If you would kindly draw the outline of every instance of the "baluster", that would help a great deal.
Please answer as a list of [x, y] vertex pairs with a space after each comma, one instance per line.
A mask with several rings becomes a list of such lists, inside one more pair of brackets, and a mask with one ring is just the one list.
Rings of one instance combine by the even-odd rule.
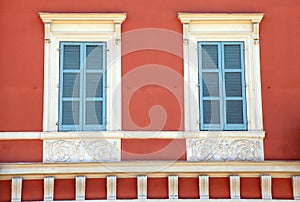
[[178, 176], [176, 175], [172, 175], [168, 176], [168, 185], [169, 195], [169, 199], [178, 199]]
[[230, 178], [230, 191], [231, 199], [240, 199], [240, 176], [238, 175], [231, 175]]
[[138, 199], [147, 199], [147, 176], [143, 175], [139, 176], [137, 178], [138, 194]]
[[200, 175], [199, 178], [199, 189], [200, 199], [209, 199], [209, 176], [207, 175]]
[[12, 185], [11, 189], [12, 187], [11, 194], [11, 201], [14, 202], [19, 202], [21, 201], [22, 189], [22, 178], [20, 177], [13, 177], [12, 180]]
[[296, 200], [300, 200], [300, 176], [293, 176], [293, 191], [294, 199]]
[[272, 184], [272, 179], [270, 175], [261, 175], [261, 185], [262, 199], [267, 199], [271, 200], [272, 198], [272, 192], [271, 188]]
[[45, 177], [44, 178], [44, 201], [53, 201], [54, 199], [54, 177], [52, 176], [47, 176]]
[[116, 176], [107, 176], [107, 200], [116, 200]]
[[85, 200], [85, 189], [86, 177], [84, 176], [76, 176], [76, 199], [77, 201], [84, 200]]

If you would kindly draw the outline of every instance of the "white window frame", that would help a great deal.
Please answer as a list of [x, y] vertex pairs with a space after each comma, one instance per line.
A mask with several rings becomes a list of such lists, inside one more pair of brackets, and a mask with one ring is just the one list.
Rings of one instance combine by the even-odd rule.
[[43, 132], [51, 132], [58, 131], [57, 121], [58, 123], [59, 87], [59, 44], [63, 41], [70, 41], [78, 42], [82, 41], [87, 42], [106, 42], [107, 46], [107, 104], [106, 113], [107, 121], [106, 130], [111, 131], [121, 130], [121, 24], [126, 18], [126, 13], [38, 13], [44, 24], [44, 95], [43, 118]]
[[244, 42], [245, 50], [245, 70], [247, 117], [247, 131], [263, 131], [262, 106], [261, 90], [260, 67], [259, 27], [259, 25], [264, 15], [263, 13], [233, 13], [229, 14], [225, 13], [178, 13], [178, 17], [183, 25], [183, 42], [184, 64], [184, 99], [185, 131], [199, 131], [199, 110], [198, 67], [198, 57], [197, 42], [202, 41], [240, 41]]

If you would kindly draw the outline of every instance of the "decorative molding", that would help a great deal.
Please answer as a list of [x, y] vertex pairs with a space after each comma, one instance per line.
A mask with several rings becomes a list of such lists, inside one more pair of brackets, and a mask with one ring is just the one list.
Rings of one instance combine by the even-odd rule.
[[54, 199], [54, 177], [52, 176], [47, 176], [45, 177], [44, 178], [44, 201], [53, 201]]
[[200, 199], [209, 199], [209, 176], [207, 175], [200, 175], [199, 178], [199, 191]]
[[43, 162], [47, 163], [52, 162], [102, 162], [121, 161], [121, 146], [120, 139], [101, 139], [103, 140], [95, 139], [76, 139], [72, 140], [44, 140], [43, 149]]
[[85, 189], [86, 177], [84, 176], [76, 176], [76, 201], [84, 201], [85, 199]]
[[261, 175], [261, 187], [262, 199], [264, 199], [271, 200], [272, 198], [272, 179], [271, 175]]
[[116, 189], [117, 187], [116, 176], [107, 176], [107, 200], [116, 200]]
[[169, 175], [168, 178], [168, 187], [169, 199], [178, 199], [178, 176], [176, 175]]
[[138, 195], [138, 199], [147, 199], [147, 176], [145, 175], [139, 175], [141, 176], [137, 176], [137, 187]]
[[263, 146], [263, 139], [257, 138], [228, 138], [220, 137], [218, 138], [190, 138], [186, 139], [187, 155], [187, 161], [225, 161], [229, 160], [250, 161], [264, 161]]
[[12, 185], [11, 196], [11, 201], [14, 202], [21, 202], [22, 190], [22, 177], [13, 177], [12, 179], [12, 183], [11, 187]]
[[240, 199], [240, 176], [238, 175], [230, 175], [230, 193], [231, 199]]

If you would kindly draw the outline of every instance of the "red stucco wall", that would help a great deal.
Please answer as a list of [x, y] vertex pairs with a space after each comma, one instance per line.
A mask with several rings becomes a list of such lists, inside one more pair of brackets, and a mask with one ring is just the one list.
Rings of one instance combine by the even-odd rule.
[[[261, 24], [261, 68], [264, 128], [266, 132], [265, 145], [265, 159], [300, 159], [300, 109], [298, 105], [300, 96], [300, 84], [298, 80], [300, 63], [298, 59], [300, 40], [299, 12], [300, 2], [292, 0], [283, 1], [279, 0], [268, 1], [248, 0], [243, 1], [231, 0], [222, 3], [216, 0], [206, 1], [185, 1], [169, 0], [162, 2], [158, 0], [148, 1], [108, 1], [104, 0], [72, 1], [45, 1], [31, 0], [27, 1], [3, 0], [0, 4], [1, 47], [0, 54], [0, 131], [42, 131], [43, 90], [43, 24], [38, 16], [38, 12], [126, 12], [128, 16], [122, 27], [122, 33], [143, 28], [160, 28], [182, 33], [182, 26], [177, 17], [177, 12], [264, 12], [265, 16]], [[175, 84], [181, 97], [177, 98], [167, 89], [156, 85], [148, 85], [136, 91], [130, 102], [129, 111], [132, 120], [140, 127], [146, 127], [149, 123], [148, 111], [152, 105], [161, 105], [166, 109], [167, 118], [163, 130], [181, 130], [183, 126], [183, 112], [180, 106], [183, 102], [183, 82], [179, 82]], [[154, 64], [166, 66], [183, 76], [183, 62], [180, 57], [161, 51], [154, 51], [144, 50], [123, 55], [122, 68], [123, 78], [129, 71], [144, 65]], [[123, 130], [133, 130], [132, 126], [126, 123], [127, 115], [123, 115]], [[182, 43], [168, 43], [168, 40], [164, 40], [166, 44], [182, 51]], [[0, 148], [2, 158], [5, 148]], [[126, 97], [126, 89], [122, 88], [122, 92]], [[136, 152], [143, 147], [136, 146]], [[123, 50], [126, 43], [126, 38], [123, 42]], [[15, 149], [23, 150], [22, 146]], [[24, 161], [29, 160], [24, 155]], [[127, 107], [123, 105], [123, 110]]]
[[[127, 12], [127, 20], [122, 25], [122, 33], [138, 29], [149, 28], [160, 28], [182, 33], [182, 26], [177, 17], [177, 12], [264, 12], [265, 16], [261, 24], [261, 69], [264, 128], [266, 132], [265, 145], [265, 160], [288, 159], [300, 159], [300, 101], [300, 84], [299, 80], [300, 64], [298, 57], [300, 49], [300, 1], [292, 0], [242, 0], [229, 0], [225, 1], [213, 0], [184, 1], [178, 0], [124, 0], [120, 1], [96, 0], [54, 0], [50, 1], [32, 0], [21, 1], [17, 0], [0, 0], [0, 7], [0, 99], [0, 131], [42, 131], [43, 93], [43, 24], [38, 16], [38, 12]], [[183, 81], [178, 81], [175, 85], [180, 96], [177, 98], [168, 90], [156, 85], [148, 85], [136, 91], [129, 105], [129, 112], [132, 119], [139, 127], [144, 127], [151, 123], [147, 113], [152, 105], [160, 105], [164, 107], [167, 115], [166, 123], [161, 130], [182, 130], [184, 125], [183, 120], [183, 110], [180, 106], [183, 102]], [[185, 159], [185, 145], [183, 140], [177, 140], [172, 143], [174, 147], [170, 147], [161, 155], [153, 154], [154, 151], [173, 141], [171, 140], [122, 140], [122, 160], [129, 160], [138, 159], [139, 154], [152, 153], [143, 157], [150, 159]], [[183, 76], [183, 61], [180, 57], [161, 51], [145, 50], [123, 55], [122, 66], [122, 76], [125, 77], [130, 71], [142, 65], [156, 64], [168, 67]], [[17, 141], [0, 141], [0, 162], [33, 161], [42, 161], [42, 143], [37, 140], [19, 140]], [[150, 197], [156, 197], [157, 184], [164, 185], [166, 179], [154, 179], [149, 181], [149, 189], [155, 190]], [[196, 195], [198, 190], [191, 190], [190, 195], [183, 191], [188, 184], [183, 180], [179, 192], [183, 197]], [[165, 43], [182, 52], [182, 41], [175, 43], [166, 39]], [[123, 119], [123, 130], [136, 130], [129, 124]], [[74, 185], [73, 181], [58, 182], [57, 186]], [[70, 198], [66, 194], [58, 192], [56, 198]], [[242, 191], [242, 196], [257, 196], [251, 192]], [[256, 180], [241, 182], [249, 186], [256, 184]], [[285, 196], [274, 185], [279, 198]], [[120, 197], [125, 196], [128, 188], [124, 188], [123, 192], [118, 193]], [[3, 181], [0, 184], [5, 187], [10, 186], [9, 182]], [[158, 191], [162, 197], [167, 197], [163, 189]], [[126, 97], [126, 88], [122, 87], [122, 94]], [[224, 190], [221, 195], [228, 196], [228, 190]], [[144, 145], [156, 145], [147, 150]], [[219, 193], [210, 193], [217, 198]], [[177, 148], [176, 153], [172, 152], [172, 148]], [[126, 44], [126, 39], [124, 39], [122, 49]], [[136, 183], [128, 180], [128, 183], [135, 184]], [[91, 192], [89, 197], [94, 198]], [[127, 119], [127, 114], [122, 116]], [[287, 196], [291, 192], [285, 192]], [[123, 112], [125, 107], [123, 102]], [[223, 184], [228, 183], [223, 180]], [[213, 181], [212, 186], [216, 186]]]

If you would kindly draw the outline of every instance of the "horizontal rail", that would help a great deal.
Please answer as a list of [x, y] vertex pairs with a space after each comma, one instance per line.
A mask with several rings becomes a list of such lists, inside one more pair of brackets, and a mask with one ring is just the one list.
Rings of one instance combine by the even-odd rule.
[[175, 174], [181, 177], [196, 177], [202, 174], [209, 174], [215, 177], [226, 177], [230, 174], [239, 174], [240, 177], [258, 177], [263, 174], [271, 175], [274, 178], [289, 178], [300, 173], [300, 161], [275, 161], [253, 162], [238, 162], [234, 161], [220, 162], [191, 162], [157, 161], [132, 161], [130, 162], [117, 162], [95, 163], [4, 163], [0, 164], [0, 179], [12, 179], [10, 177], [21, 176], [25, 179], [33, 179], [40, 178], [47, 175], [54, 175], [58, 178], [73, 178], [78, 175], [83, 174], [87, 177], [91, 177], [95, 176], [100, 177], [105, 177], [108, 175], [115, 175], [119, 178], [126, 177], [136, 177], [137, 174], [144, 174], [150, 177], [165, 177], [171, 174]]

